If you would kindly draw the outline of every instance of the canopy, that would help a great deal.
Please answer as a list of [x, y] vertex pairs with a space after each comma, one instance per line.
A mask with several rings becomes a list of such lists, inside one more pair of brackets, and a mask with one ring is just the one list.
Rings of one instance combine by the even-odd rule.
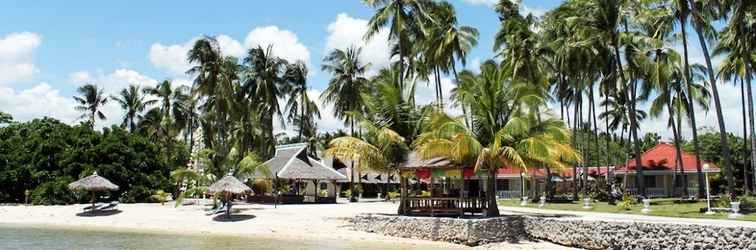
[[242, 193], [251, 192], [252, 189], [234, 177], [229, 175], [216, 182], [211, 185], [207, 190], [211, 193], [215, 193], [226, 192], [234, 194], [238, 194]]
[[69, 184], [68, 187], [71, 190], [77, 191], [81, 190], [88, 191], [107, 191], [118, 190], [120, 187], [114, 184], [105, 178], [98, 176], [96, 172], [89, 176], [76, 181]]

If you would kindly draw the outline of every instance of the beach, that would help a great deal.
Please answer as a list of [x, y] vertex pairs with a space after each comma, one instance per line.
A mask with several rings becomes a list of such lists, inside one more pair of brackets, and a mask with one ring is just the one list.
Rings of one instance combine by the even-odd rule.
[[[345, 241], [387, 243], [406, 246], [415, 246], [425, 248], [460, 249], [469, 247], [449, 243], [393, 237], [351, 230], [349, 219], [360, 213], [372, 213], [395, 214], [397, 204], [389, 202], [377, 202], [371, 202], [328, 204], [288, 205], [234, 204], [234, 215], [230, 221], [224, 221], [223, 217], [206, 215], [206, 205], [193, 205], [174, 207], [173, 203], [160, 204], [154, 203], [120, 204], [117, 211], [98, 216], [92, 216], [82, 213], [85, 204], [58, 206], [0, 206], [0, 224], [13, 225], [24, 227], [71, 228], [86, 230], [127, 231], [162, 234], [277, 238], [291, 240], [341, 240]], [[488, 249], [567, 249], [567, 248], [545, 242], [534, 242], [525, 241], [517, 243], [500, 243], [478, 247]]]

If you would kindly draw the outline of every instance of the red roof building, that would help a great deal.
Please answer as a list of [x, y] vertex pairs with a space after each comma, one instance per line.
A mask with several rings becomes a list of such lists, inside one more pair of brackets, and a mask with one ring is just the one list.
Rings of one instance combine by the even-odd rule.
[[[644, 171], [665, 172], [671, 172], [675, 170], [677, 159], [675, 146], [672, 144], [663, 142], [644, 152], [641, 156], [641, 163]], [[697, 169], [695, 155], [682, 150], [682, 165], [685, 172], [696, 172]], [[634, 173], [636, 170], [636, 163], [634, 158], [630, 158], [627, 162], [625, 166], [618, 166], [615, 171], [617, 173]], [[720, 168], [711, 162], [701, 160], [701, 165], [708, 164], [709, 169], [705, 172], [720, 172]]]

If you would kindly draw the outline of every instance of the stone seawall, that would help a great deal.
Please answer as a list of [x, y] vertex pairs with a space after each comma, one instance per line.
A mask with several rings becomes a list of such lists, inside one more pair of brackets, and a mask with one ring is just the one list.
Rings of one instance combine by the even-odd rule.
[[707, 225], [624, 222], [587, 221], [574, 218], [562, 218], [513, 215], [487, 219], [471, 219], [416, 217], [365, 214], [356, 216], [353, 221], [354, 229], [364, 231], [399, 237], [451, 242], [472, 246], [505, 241], [514, 242], [524, 239], [540, 239], [563, 245], [589, 249], [747, 249], [756, 250], [756, 229], [737, 227], [718, 227]]

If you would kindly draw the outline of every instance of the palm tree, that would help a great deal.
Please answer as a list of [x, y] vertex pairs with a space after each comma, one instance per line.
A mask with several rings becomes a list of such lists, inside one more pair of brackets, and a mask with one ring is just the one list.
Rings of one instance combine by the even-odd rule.
[[[331, 79], [327, 88], [321, 95], [321, 99], [327, 104], [333, 105], [336, 117], [343, 120], [350, 125], [351, 136], [355, 137], [354, 125], [355, 123], [355, 116], [365, 104], [362, 94], [367, 89], [369, 81], [363, 76], [370, 64], [363, 64], [359, 59], [361, 51], [359, 48], [352, 47], [346, 50], [336, 49], [330, 52], [323, 60], [322, 70], [329, 72], [331, 75]], [[354, 164], [352, 163], [351, 169], [352, 173], [350, 183], [350, 189], [354, 191]], [[351, 200], [356, 201], [353, 191]]]
[[188, 112], [188, 108], [183, 105], [191, 98], [187, 92], [189, 91], [188, 87], [182, 86], [174, 88], [171, 80], [166, 80], [153, 87], [148, 87], [144, 89], [144, 92], [157, 98], [157, 100], [150, 101], [150, 104], [154, 103], [158, 104], [157, 108], [167, 121], [169, 118], [172, 123], [173, 127], [167, 129], [181, 129], [185, 127], [188, 121], [187, 121], [185, 113]]
[[285, 108], [288, 114], [287, 121], [298, 125], [298, 139], [300, 142], [304, 141], [303, 134], [308, 138], [313, 137], [316, 133], [315, 117], [320, 118], [320, 112], [315, 102], [308, 96], [307, 77], [308, 72], [304, 63], [300, 61], [294, 64], [287, 65], [285, 80], [289, 82], [289, 98]]
[[410, 143], [419, 132], [420, 112], [417, 108], [414, 100], [415, 86], [413, 82], [400, 88], [398, 81], [400, 73], [397, 65], [387, 68], [381, 69], [378, 74], [370, 80], [370, 89], [360, 95], [364, 102], [365, 111], [361, 118], [370, 121], [375, 124], [383, 124], [398, 133]]
[[[751, 79], [753, 74], [752, 65], [754, 61], [754, 51], [756, 51], [756, 34], [756, 25], [753, 19], [753, 12], [756, 7], [752, 1], [744, 1], [740, 0], [733, 3], [732, 9], [733, 14], [723, 32], [719, 43], [715, 49], [714, 54], [720, 54], [727, 53], [728, 57], [726, 63], [733, 63], [736, 61], [742, 65], [742, 77], [741, 82], [745, 81], [748, 98], [748, 107], [750, 131], [751, 155], [751, 165], [754, 175], [754, 183], [756, 183], [756, 131], [754, 123], [753, 98], [751, 83]], [[724, 65], [732, 68], [735, 65]], [[753, 185], [755, 193], [756, 191], [756, 185]], [[715, 8], [722, 6], [711, 6]]]
[[443, 90], [441, 84], [441, 73], [448, 73], [451, 71], [456, 79], [458, 76], [456, 69], [456, 61], [459, 60], [464, 66], [466, 63], [466, 57], [476, 44], [479, 34], [478, 30], [472, 27], [458, 25], [455, 11], [453, 6], [447, 2], [441, 2], [431, 10], [432, 19], [425, 20], [426, 33], [422, 42], [418, 45], [421, 49], [424, 57], [435, 76], [435, 80], [436, 96], [439, 107], [443, 107]]
[[[485, 215], [491, 217], [499, 215], [495, 194], [495, 180], [496, 170], [503, 167], [513, 167], [525, 170], [530, 166], [540, 166], [556, 169], [564, 169], [573, 161], [581, 161], [579, 153], [569, 146], [571, 133], [564, 127], [564, 123], [558, 119], [548, 118], [538, 121], [534, 114], [518, 114], [510, 118], [503, 127], [494, 132], [495, 138], [484, 138], [467, 128], [461, 120], [450, 117], [443, 113], [438, 112], [433, 115], [424, 133], [420, 135], [413, 145], [423, 158], [440, 157], [447, 157], [461, 164], [475, 166], [476, 170], [484, 170], [488, 171], [486, 199], [488, 203]], [[482, 139], [489, 143], [481, 143]]]
[[261, 126], [263, 133], [263, 138], [260, 142], [261, 156], [265, 158], [272, 156], [275, 151], [275, 138], [273, 134], [273, 119], [274, 115], [280, 118], [283, 124], [283, 116], [279, 105], [278, 100], [284, 97], [288, 88], [284, 76], [286, 69], [287, 61], [275, 56], [272, 51], [273, 45], [269, 45], [266, 49], [260, 46], [256, 48], [250, 49], [244, 61], [246, 66], [244, 80], [242, 88], [249, 98], [253, 99], [253, 103], [260, 115]]
[[89, 122], [90, 128], [93, 128], [96, 120], [98, 118], [102, 120], [106, 119], [106, 117], [102, 112], [102, 107], [107, 103], [108, 99], [101, 88], [93, 84], [85, 84], [77, 89], [77, 92], [82, 96], [73, 96], [74, 100], [79, 104], [74, 108], [78, 111], [85, 112], [80, 117], [80, 119], [88, 118]]
[[376, 9], [375, 13], [368, 22], [368, 30], [364, 36], [365, 40], [369, 40], [382, 29], [388, 26], [389, 34], [388, 40], [397, 42], [397, 49], [399, 57], [398, 63], [402, 74], [398, 81], [400, 86], [404, 86], [405, 70], [405, 60], [411, 51], [413, 39], [422, 39], [423, 32], [421, 26], [426, 20], [433, 20], [431, 16], [431, 11], [433, 7], [433, 2], [429, 0], [362, 0], [367, 5]]
[[[691, 7], [692, 19], [693, 26], [697, 33], [700, 46], [704, 55], [709, 80], [714, 100], [716, 114], [720, 137], [720, 145], [729, 145], [727, 135], [718, 88], [717, 82], [709, 50], [707, 44], [707, 36], [712, 37], [711, 21], [724, 15], [726, 13], [721, 8], [718, 1], [714, 1], [696, 2], [692, 0], [688, 0]], [[727, 191], [733, 199], [735, 197], [733, 172], [730, 148], [725, 146], [721, 147], [722, 155], [722, 166], [725, 170], [727, 182]]]
[[11, 122], [13, 121], [13, 117], [10, 114], [0, 111], [0, 124], [12, 123]]
[[137, 124], [135, 119], [141, 119], [141, 112], [143, 112], [147, 106], [151, 105], [155, 101], [145, 101], [145, 97], [142, 93], [142, 91], [138, 85], [131, 85], [127, 88], [125, 88], [120, 91], [118, 96], [113, 95], [110, 98], [116, 101], [126, 112], [120, 127], [128, 128], [130, 132], [134, 132], [136, 128]]

